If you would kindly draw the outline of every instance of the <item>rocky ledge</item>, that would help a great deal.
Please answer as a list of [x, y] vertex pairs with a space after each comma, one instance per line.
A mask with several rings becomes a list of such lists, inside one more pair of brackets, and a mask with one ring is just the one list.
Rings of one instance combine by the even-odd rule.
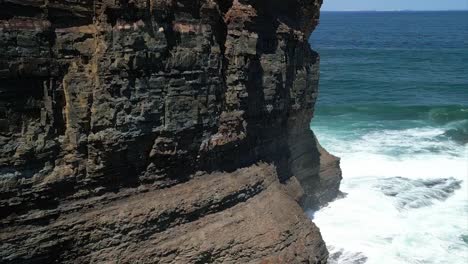
[[328, 254], [317, 227], [308, 219], [300, 205], [310, 207], [328, 202], [337, 195], [341, 176], [338, 160], [320, 147], [309, 127], [317, 94], [320, 56], [309, 48], [308, 37], [319, 21], [320, 0], [0, 0], [0, 263], [326, 263]]

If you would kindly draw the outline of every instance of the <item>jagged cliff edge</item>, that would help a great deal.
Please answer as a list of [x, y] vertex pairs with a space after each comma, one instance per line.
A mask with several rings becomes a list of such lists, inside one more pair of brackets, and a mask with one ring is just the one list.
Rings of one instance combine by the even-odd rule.
[[340, 178], [339, 161], [321, 148], [309, 128], [318, 87], [319, 55], [311, 50], [307, 40], [318, 21], [321, 0], [253, 0], [247, 1], [207, 0], [1, 0], [0, 8], [0, 263], [103, 263], [325, 263], [328, 253], [318, 230], [298, 204], [308, 207], [325, 203], [337, 196]]

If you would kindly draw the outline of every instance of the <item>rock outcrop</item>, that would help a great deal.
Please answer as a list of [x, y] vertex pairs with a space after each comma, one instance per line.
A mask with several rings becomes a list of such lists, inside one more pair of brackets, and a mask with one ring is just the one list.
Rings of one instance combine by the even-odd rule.
[[337, 160], [320, 148], [308, 126], [317, 94], [319, 56], [310, 49], [307, 39], [318, 22], [321, 0], [41, 0], [0, 0], [0, 263], [325, 263], [328, 254], [317, 227], [307, 218], [299, 204], [327, 203], [338, 191], [340, 173]]

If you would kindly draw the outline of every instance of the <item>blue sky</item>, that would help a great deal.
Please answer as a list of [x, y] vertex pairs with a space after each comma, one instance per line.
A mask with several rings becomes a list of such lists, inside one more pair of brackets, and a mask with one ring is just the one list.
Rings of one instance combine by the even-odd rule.
[[468, 9], [468, 0], [324, 0], [322, 10], [327, 11], [341, 11], [364, 10], [379, 10], [383, 11], [394, 10], [466, 10]]

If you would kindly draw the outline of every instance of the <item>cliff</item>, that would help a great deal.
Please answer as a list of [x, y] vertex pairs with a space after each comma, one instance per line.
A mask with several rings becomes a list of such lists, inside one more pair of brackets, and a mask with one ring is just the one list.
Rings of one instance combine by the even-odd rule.
[[0, 0], [0, 263], [325, 263], [328, 254], [317, 227], [309, 220], [300, 206], [318, 206], [336, 197], [340, 178], [338, 159], [324, 152], [308, 127], [317, 95], [319, 55], [311, 50], [307, 41], [318, 20], [321, 0], [62, 0]]

